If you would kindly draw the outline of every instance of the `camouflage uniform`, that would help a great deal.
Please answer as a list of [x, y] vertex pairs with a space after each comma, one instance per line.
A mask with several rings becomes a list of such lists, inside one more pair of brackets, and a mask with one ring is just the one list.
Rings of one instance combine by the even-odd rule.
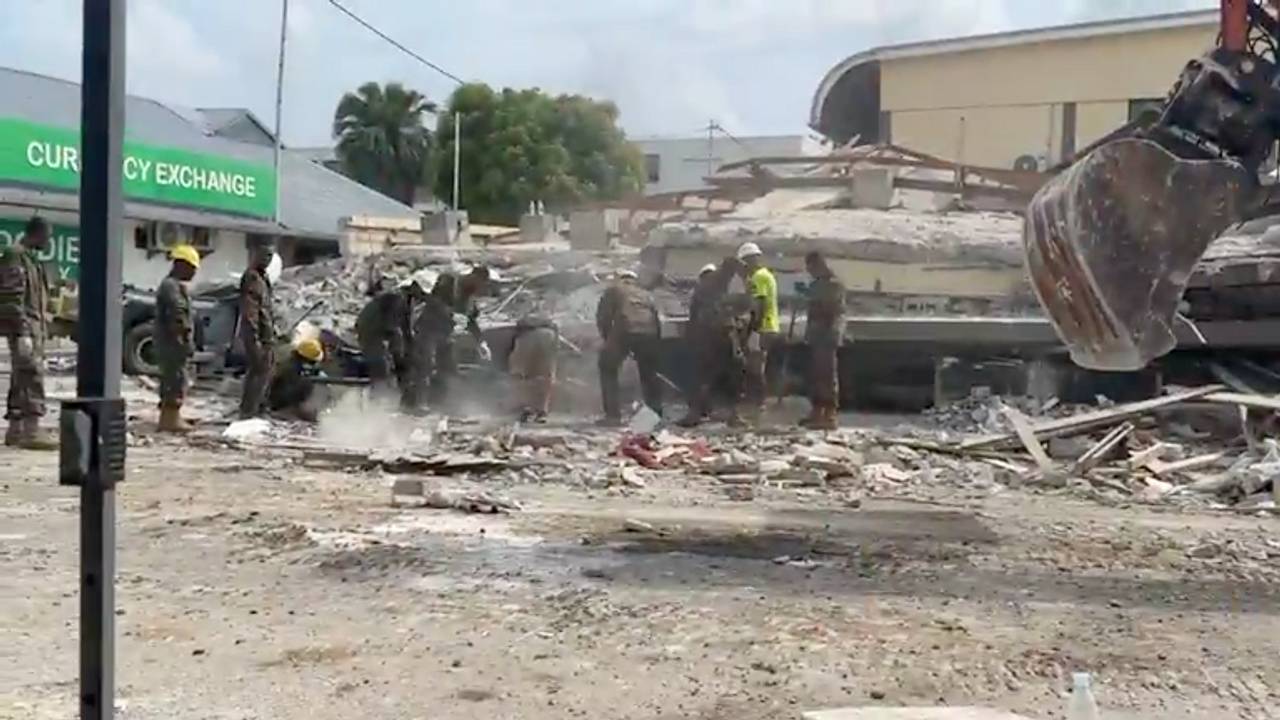
[[805, 338], [810, 354], [809, 391], [815, 419], [825, 412], [834, 420], [836, 410], [838, 406], [838, 350], [843, 340], [845, 288], [833, 275], [815, 279], [809, 289]]
[[478, 321], [479, 311], [473, 296], [464, 291], [461, 279], [453, 273], [443, 273], [437, 279], [421, 311], [417, 313], [413, 323], [411, 358], [413, 394], [413, 403], [416, 407], [422, 403], [428, 381], [436, 398], [444, 397], [449, 379], [456, 373], [452, 342], [455, 313], [467, 317], [467, 331], [480, 343], [481, 333]]
[[512, 375], [518, 378], [522, 417], [540, 419], [549, 414], [557, 367], [559, 336], [555, 323], [548, 318], [537, 316], [525, 316], [518, 321], [513, 338], [511, 351], [508, 357], [508, 367]]
[[736, 406], [741, 390], [745, 368], [742, 338], [748, 322], [734, 307], [733, 299], [728, 296], [725, 285], [713, 278], [698, 283], [690, 302], [690, 312], [686, 335], [690, 343], [694, 364], [694, 377], [689, 398], [689, 413], [680, 423], [686, 425], [696, 425], [711, 411], [713, 393], [718, 388], [727, 389], [733, 401], [731, 405], [736, 418]]
[[294, 351], [291, 345], [285, 344], [275, 351], [276, 355], [273, 374], [267, 397], [267, 404], [273, 412], [288, 413], [306, 422], [315, 422], [318, 418], [317, 406], [312, 402], [316, 386], [313, 378], [319, 374], [319, 367]]
[[5, 416], [9, 421], [10, 435], [16, 437], [16, 430], [23, 419], [32, 424], [45, 414], [44, 372], [44, 342], [47, 334], [48, 280], [44, 268], [32, 251], [19, 245], [0, 251], [0, 330], [5, 336], [10, 354], [11, 370]]
[[156, 315], [153, 327], [153, 341], [160, 373], [160, 384], [159, 391], [161, 408], [180, 408], [185, 398], [188, 380], [188, 365], [195, 351], [190, 299], [187, 284], [171, 276], [167, 276], [161, 281], [156, 294]]
[[620, 394], [618, 373], [627, 357], [635, 357], [639, 373], [644, 403], [660, 415], [662, 411], [662, 390], [657, 376], [660, 359], [660, 320], [652, 295], [635, 282], [620, 281], [606, 289], [599, 302], [596, 314], [597, 327], [604, 342], [598, 358], [603, 409], [607, 420], [621, 419]]
[[257, 417], [264, 408], [267, 390], [274, 369], [276, 332], [271, 284], [264, 271], [250, 266], [242, 275], [239, 292], [240, 314], [239, 336], [244, 348], [247, 368], [243, 383], [240, 413], [241, 418]]
[[358, 316], [356, 323], [356, 334], [367, 368], [370, 380], [375, 392], [385, 393], [393, 376], [399, 382], [403, 403], [406, 399], [404, 395], [410, 384], [408, 374], [409, 365], [408, 348], [412, 334], [411, 304], [407, 293], [399, 288], [382, 292], [367, 303]]

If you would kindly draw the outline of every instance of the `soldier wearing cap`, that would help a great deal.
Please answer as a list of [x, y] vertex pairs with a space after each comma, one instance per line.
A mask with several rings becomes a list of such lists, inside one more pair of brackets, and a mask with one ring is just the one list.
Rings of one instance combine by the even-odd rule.
[[[481, 335], [477, 298], [486, 291], [492, 275], [486, 266], [477, 265], [464, 275], [447, 272], [440, 274], [427, 296], [422, 311], [417, 314], [413, 328], [412, 357], [413, 373], [416, 383], [423, 384], [430, 382], [433, 395], [438, 399], [443, 398], [449, 380], [456, 371], [452, 341], [455, 314], [466, 318], [468, 332], [474, 340], [480, 360], [487, 363], [492, 359], [490, 348]], [[420, 393], [415, 404], [420, 404]]]
[[47, 334], [49, 287], [48, 277], [38, 255], [49, 248], [50, 228], [42, 218], [33, 217], [27, 223], [20, 241], [0, 251], [0, 331], [7, 341], [11, 366], [5, 416], [8, 422], [4, 445], [36, 450], [49, 450], [58, 448], [57, 440], [39, 428], [40, 418], [45, 414], [44, 369], [44, 343]]
[[153, 326], [153, 345], [160, 374], [158, 431], [169, 433], [183, 433], [191, 431], [191, 426], [180, 416], [188, 384], [188, 370], [195, 351], [194, 326], [188, 284], [194, 277], [200, 265], [200, 255], [194, 247], [184, 244], [173, 247], [169, 253], [172, 263], [170, 272], [160, 283], [156, 292], [155, 320]]
[[602, 423], [608, 425], [621, 425], [620, 391], [618, 373], [627, 357], [634, 357], [638, 368], [644, 402], [656, 413], [662, 414], [662, 393], [658, 375], [661, 353], [660, 319], [655, 302], [650, 292], [639, 284], [637, 274], [631, 271], [621, 271], [602, 295], [597, 307], [596, 316], [597, 327], [603, 342], [598, 361], [604, 417]]
[[274, 256], [275, 242], [273, 238], [258, 237], [249, 242], [249, 266], [242, 275], [239, 288], [239, 338], [243, 346], [246, 363], [239, 413], [242, 419], [258, 417], [265, 408], [266, 393], [274, 370], [274, 357], [277, 334], [274, 315], [272, 285], [267, 270]]
[[378, 394], [387, 395], [393, 377], [399, 386], [402, 407], [409, 408], [415, 406], [417, 389], [410, 372], [411, 364], [410, 350], [413, 337], [413, 312], [427, 296], [430, 280], [423, 275], [415, 274], [401, 282], [397, 287], [381, 291], [366, 304], [357, 317], [356, 333], [373, 391]]
[[[702, 268], [691, 300], [686, 334], [694, 362], [694, 377], [689, 397], [688, 414], [678, 422], [685, 427], [697, 426], [710, 412], [714, 390], [719, 386], [728, 387], [736, 405], [743, 374], [743, 355], [741, 339], [744, 327], [739, 315], [727, 300], [729, 285], [739, 270], [740, 262], [731, 256], [718, 265], [710, 264]], [[735, 425], [740, 423], [736, 406], [732, 406], [729, 422]]]

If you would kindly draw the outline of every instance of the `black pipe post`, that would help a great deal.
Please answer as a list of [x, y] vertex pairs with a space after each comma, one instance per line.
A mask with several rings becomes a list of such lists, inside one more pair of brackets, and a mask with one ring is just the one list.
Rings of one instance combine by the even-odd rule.
[[63, 482], [67, 482], [67, 463], [74, 444], [68, 440], [69, 428], [74, 430], [77, 416], [83, 418], [79, 437], [81, 505], [80, 715], [83, 720], [109, 720], [113, 717], [114, 679], [115, 485], [123, 475], [123, 407], [120, 401], [121, 349], [122, 218], [123, 208], [122, 183], [125, 65], [125, 0], [83, 0], [80, 223], [81, 241], [81, 295], [78, 330], [77, 381], [78, 408], [64, 406], [62, 426]]

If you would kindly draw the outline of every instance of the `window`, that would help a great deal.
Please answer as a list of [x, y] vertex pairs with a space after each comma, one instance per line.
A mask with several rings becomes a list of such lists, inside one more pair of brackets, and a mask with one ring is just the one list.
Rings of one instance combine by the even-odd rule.
[[645, 154], [645, 166], [647, 183], [656, 183], [660, 181], [660, 156], [657, 154]]
[[1163, 98], [1147, 98], [1143, 99], [1134, 99], [1129, 101], [1128, 118], [1130, 122], [1141, 119], [1145, 122], [1153, 122], [1158, 119], [1163, 110], [1165, 102]]

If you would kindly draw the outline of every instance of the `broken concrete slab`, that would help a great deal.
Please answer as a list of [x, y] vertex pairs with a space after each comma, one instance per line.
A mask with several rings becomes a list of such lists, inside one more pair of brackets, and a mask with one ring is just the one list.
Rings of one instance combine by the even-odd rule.
[[862, 707], [807, 712], [802, 715], [805, 720], [1031, 720], [1023, 716], [999, 710], [973, 707], [943, 708], [906, 708]]

